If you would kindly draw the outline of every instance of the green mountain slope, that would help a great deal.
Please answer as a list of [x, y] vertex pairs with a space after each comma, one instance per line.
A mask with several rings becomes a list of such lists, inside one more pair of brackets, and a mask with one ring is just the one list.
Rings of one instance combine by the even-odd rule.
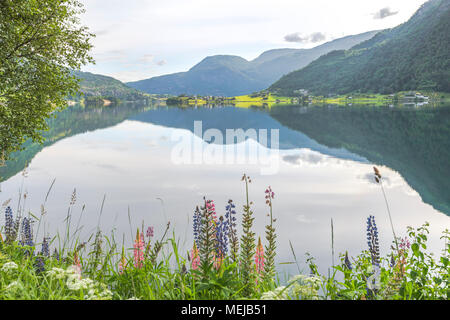
[[135, 89], [129, 87], [120, 81], [111, 77], [107, 76], [90, 73], [89, 72], [73, 71], [73, 73], [77, 78], [81, 79], [80, 85], [80, 89], [86, 97], [111, 97], [129, 101], [134, 101], [143, 99], [143, 94]]
[[264, 52], [256, 59], [249, 61], [237, 56], [225, 55], [219, 55], [207, 57], [188, 71], [127, 83], [131, 87], [148, 93], [161, 94], [172, 94], [176, 95], [183, 94], [196, 95], [233, 96], [252, 93], [266, 88], [285, 74], [305, 66], [322, 55], [334, 50], [348, 49], [361, 42], [370, 39], [379, 31], [372, 31], [361, 34], [349, 36], [334, 40], [311, 49], [277, 49]]
[[292, 95], [294, 90], [301, 89], [307, 89], [314, 94], [343, 94], [353, 92], [391, 93], [400, 91], [422, 89], [450, 92], [450, 0], [432, 0], [427, 2], [405, 23], [395, 28], [380, 32], [370, 40], [361, 43], [346, 51], [333, 51], [321, 57], [302, 69], [291, 73], [283, 77], [268, 89], [274, 92], [285, 95]]

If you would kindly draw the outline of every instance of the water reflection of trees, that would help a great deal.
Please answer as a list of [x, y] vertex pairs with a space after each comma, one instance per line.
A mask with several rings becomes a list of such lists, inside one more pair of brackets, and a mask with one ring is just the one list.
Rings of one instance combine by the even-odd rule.
[[56, 117], [48, 119], [49, 130], [43, 133], [44, 139], [44, 144], [35, 143], [28, 141], [23, 144], [24, 150], [12, 154], [11, 160], [6, 162], [5, 166], [0, 167], [0, 181], [6, 180], [24, 169], [27, 164], [32, 160], [35, 155], [45, 147], [51, 145], [60, 140], [77, 134], [99, 129], [106, 128], [118, 124], [133, 115], [151, 108], [151, 107], [140, 104], [127, 103], [127, 104], [109, 107], [83, 107], [79, 105], [72, 106], [56, 114]]
[[283, 107], [272, 108], [270, 112], [271, 116], [287, 127], [304, 133], [316, 141], [329, 147], [343, 148], [360, 155], [377, 164], [385, 165], [399, 172], [410, 185], [414, 189], [419, 193], [425, 203], [429, 203], [435, 208], [449, 215], [450, 211], [450, 167], [447, 162], [450, 157], [450, 106], [435, 108], [412, 109], [403, 107], [396, 108], [380, 107], [362, 107], [358, 106], [346, 107], [309, 107], [305, 113], [304, 107], [287, 106]]

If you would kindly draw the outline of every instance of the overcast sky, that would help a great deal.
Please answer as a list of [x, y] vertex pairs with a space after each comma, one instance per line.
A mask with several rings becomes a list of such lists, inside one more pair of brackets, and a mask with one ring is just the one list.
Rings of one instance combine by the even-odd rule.
[[238, 55], [250, 60], [255, 58], [265, 50], [280, 48], [310, 48], [339, 37], [397, 26], [409, 19], [425, 0], [229, 0], [80, 0], [85, 6], [86, 12], [82, 17], [82, 23], [90, 28], [97, 36], [94, 41], [93, 55], [97, 63], [83, 68], [82, 70], [112, 76], [123, 81], [132, 81], [175, 72], [186, 71], [207, 56], [218, 54]]

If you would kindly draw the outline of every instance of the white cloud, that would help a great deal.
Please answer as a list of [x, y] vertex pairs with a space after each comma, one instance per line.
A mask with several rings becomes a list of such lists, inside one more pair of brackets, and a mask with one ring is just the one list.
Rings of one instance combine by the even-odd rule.
[[380, 9], [380, 10], [373, 14], [375, 20], [376, 19], [383, 19], [388, 17], [391, 16], [398, 14], [398, 11], [390, 11], [392, 10], [388, 7], [387, 7]]
[[315, 32], [308, 35], [301, 35], [300, 31], [295, 33], [286, 35], [283, 39], [288, 42], [307, 43], [316, 43], [325, 41], [328, 37], [323, 33], [319, 32]]

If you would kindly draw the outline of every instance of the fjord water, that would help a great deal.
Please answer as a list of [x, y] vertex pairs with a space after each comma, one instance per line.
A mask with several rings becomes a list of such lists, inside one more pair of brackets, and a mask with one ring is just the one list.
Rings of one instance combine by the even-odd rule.
[[[339, 252], [354, 255], [366, 249], [365, 222], [368, 215], [374, 215], [379, 229], [381, 254], [387, 254], [393, 239], [382, 191], [373, 178], [373, 166], [377, 165], [383, 176], [385, 189], [397, 235], [405, 235], [407, 226], [419, 227], [427, 220], [430, 224], [430, 250], [437, 254], [445, 246], [439, 239], [442, 231], [450, 226], [450, 170], [448, 164], [450, 149], [450, 106], [430, 107], [306, 106], [282, 106], [244, 109], [228, 106], [208, 108], [129, 105], [94, 109], [76, 106], [64, 111], [51, 121], [44, 146], [30, 144], [0, 171], [4, 180], [1, 184], [0, 203], [10, 199], [13, 209], [18, 206], [19, 193], [27, 193], [20, 205], [38, 217], [52, 181], [56, 179], [45, 205], [46, 211], [40, 233], [54, 235], [58, 229], [62, 234], [72, 191], [76, 188], [76, 203], [74, 207], [72, 221], [76, 221], [85, 205], [81, 219], [83, 238], [94, 233], [98, 224], [108, 236], [114, 231], [116, 240], [129, 244], [137, 227], [154, 225], [156, 238], [160, 236], [169, 220], [180, 241], [180, 246], [185, 253], [192, 245], [192, 213], [196, 206], [202, 204], [203, 196], [214, 200], [219, 214], [224, 214], [227, 201], [233, 199], [240, 215], [245, 199], [245, 188], [241, 180], [243, 172], [251, 177], [250, 198], [254, 203], [255, 231], [264, 240], [264, 226], [268, 221], [264, 192], [269, 184], [275, 192], [274, 211], [278, 250], [277, 263], [294, 262], [289, 240], [303, 270], [307, 272], [304, 253], [310, 252], [323, 272], [332, 263], [330, 220], [334, 221], [334, 248], [337, 262]], [[206, 139], [194, 129], [194, 121], [202, 121], [202, 133], [213, 128], [225, 137], [227, 129], [268, 130], [268, 147], [252, 139], [237, 143]], [[202, 147], [189, 149], [191, 162], [179, 163], [173, 154], [181, 141], [189, 141]], [[225, 155], [235, 151], [238, 163], [222, 163], [206, 158], [197, 163], [193, 160], [206, 154]], [[269, 148], [271, 129], [279, 129], [279, 150]], [[295, 264], [279, 264], [278, 269], [292, 274], [299, 272]], [[258, 150], [258, 158], [252, 163], [245, 157], [248, 150]], [[274, 172], [262, 174], [271, 165]], [[21, 171], [29, 162], [26, 174]], [[104, 195], [105, 202], [100, 216]], [[0, 220], [3, 226], [3, 213]]]

